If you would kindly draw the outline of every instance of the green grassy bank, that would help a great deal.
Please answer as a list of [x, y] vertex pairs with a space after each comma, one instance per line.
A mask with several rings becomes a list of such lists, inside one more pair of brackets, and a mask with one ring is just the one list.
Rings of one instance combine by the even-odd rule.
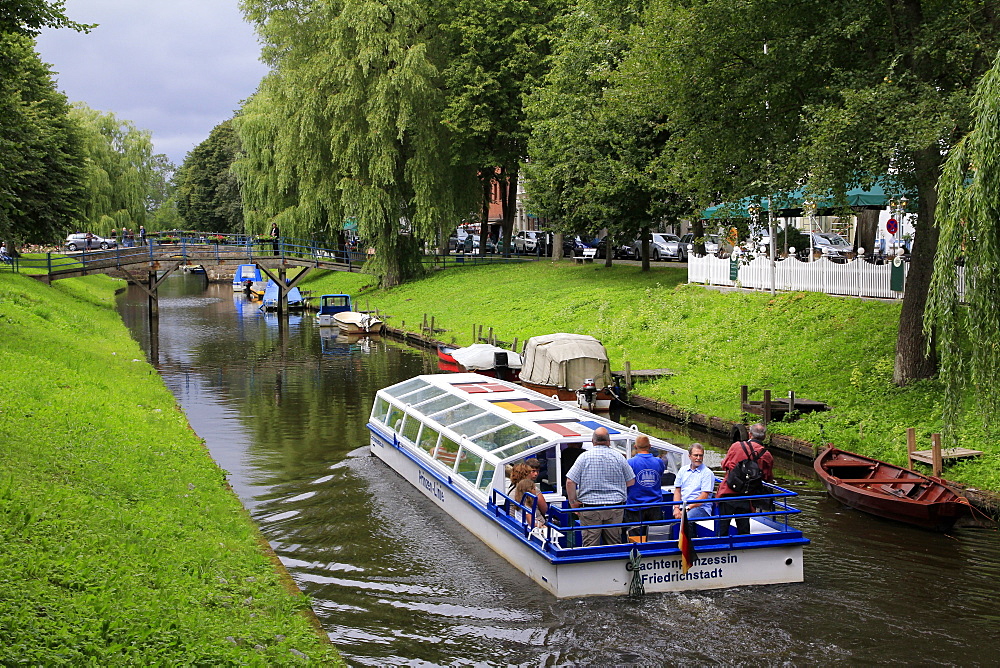
[[308, 600], [290, 591], [263, 548], [257, 531], [169, 393], [114, 309], [113, 293], [123, 283], [102, 277], [67, 280], [48, 286], [12, 273], [0, 273], [0, 665], [292, 665], [339, 663], [337, 655], [307, 617]]
[[[726, 293], [686, 284], [686, 268], [659, 268], [645, 274], [637, 267], [541, 262], [449, 269], [388, 291], [368, 287], [371, 276], [326, 272], [307, 282], [318, 293], [347, 292], [390, 315], [390, 325], [418, 332], [424, 315], [434, 316], [436, 327], [448, 330], [437, 338], [465, 345], [471, 342], [473, 324], [493, 327], [497, 337], [506, 341], [559, 331], [591, 334], [605, 343], [615, 370], [629, 361], [633, 369], [671, 368], [676, 375], [636, 387], [636, 393], [690, 410], [733, 420], [740, 419], [739, 386], [746, 383], [758, 398], [765, 387], [782, 397], [791, 389], [799, 397], [826, 401], [835, 409], [773, 426], [772, 430], [816, 443], [832, 442], [842, 448], [901, 464], [906, 461], [905, 428], [916, 427], [919, 448], [930, 448], [930, 434], [941, 430], [941, 386], [933, 380], [898, 389], [891, 383], [899, 304], [806, 293]], [[961, 430], [961, 446], [986, 451], [985, 457], [947, 467], [945, 477], [979, 488], [1000, 491], [1000, 428], [972, 421]]]

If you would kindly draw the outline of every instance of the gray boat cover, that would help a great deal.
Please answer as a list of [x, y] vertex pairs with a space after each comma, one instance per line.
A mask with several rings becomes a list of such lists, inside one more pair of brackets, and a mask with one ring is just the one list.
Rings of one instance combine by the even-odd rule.
[[548, 385], [571, 390], [579, 389], [587, 378], [592, 378], [598, 388], [610, 386], [612, 381], [607, 353], [604, 346], [592, 336], [563, 333], [556, 333], [548, 335], [533, 337], [527, 340], [520, 380], [541, 385]]
[[521, 357], [515, 352], [489, 344], [473, 344], [467, 347], [457, 349], [452, 352], [453, 359], [470, 371], [487, 370], [495, 368], [495, 353], [501, 352], [507, 354], [507, 364], [510, 368], [519, 369], [522, 365]]

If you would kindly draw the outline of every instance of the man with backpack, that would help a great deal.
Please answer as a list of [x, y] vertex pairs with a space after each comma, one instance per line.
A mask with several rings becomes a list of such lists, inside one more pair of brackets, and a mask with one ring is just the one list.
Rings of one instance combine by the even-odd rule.
[[[766, 493], [762, 482], [773, 482], [773, 457], [763, 443], [766, 431], [765, 425], [759, 423], [751, 426], [749, 430], [751, 438], [749, 441], [737, 441], [731, 445], [722, 463], [722, 468], [726, 471], [726, 475], [720, 485], [717, 497], [727, 499], [718, 503], [718, 515], [746, 514], [754, 512], [753, 504], [748, 500], [742, 500], [733, 497], [749, 496]], [[732, 517], [717, 520], [716, 536], [728, 536]], [[738, 535], [750, 534], [750, 518], [735, 518]]]

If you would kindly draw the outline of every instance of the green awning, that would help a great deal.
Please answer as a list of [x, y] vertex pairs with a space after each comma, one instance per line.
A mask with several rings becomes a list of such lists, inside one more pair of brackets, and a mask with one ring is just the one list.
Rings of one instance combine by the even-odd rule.
[[[769, 211], [769, 205], [774, 206], [776, 211], [801, 209], [805, 194], [805, 188], [800, 188], [793, 191], [775, 194], [768, 198], [745, 198], [733, 203], [725, 203], [704, 209], [702, 213], [702, 219], [749, 218], [748, 206], [758, 201], [763, 211]], [[876, 184], [869, 188], [852, 188], [846, 192], [846, 205], [851, 206], [885, 206], [889, 198], [880, 184]], [[838, 205], [835, 197], [831, 194], [824, 198], [820, 198], [817, 203], [819, 209], [830, 208]]]

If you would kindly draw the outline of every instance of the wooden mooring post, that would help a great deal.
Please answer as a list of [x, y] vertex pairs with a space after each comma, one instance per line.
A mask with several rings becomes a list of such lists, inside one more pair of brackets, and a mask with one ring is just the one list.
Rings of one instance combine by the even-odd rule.
[[908, 469], [914, 469], [914, 460], [913, 456], [916, 450], [916, 437], [915, 428], [910, 427], [906, 431], [908, 462]]

